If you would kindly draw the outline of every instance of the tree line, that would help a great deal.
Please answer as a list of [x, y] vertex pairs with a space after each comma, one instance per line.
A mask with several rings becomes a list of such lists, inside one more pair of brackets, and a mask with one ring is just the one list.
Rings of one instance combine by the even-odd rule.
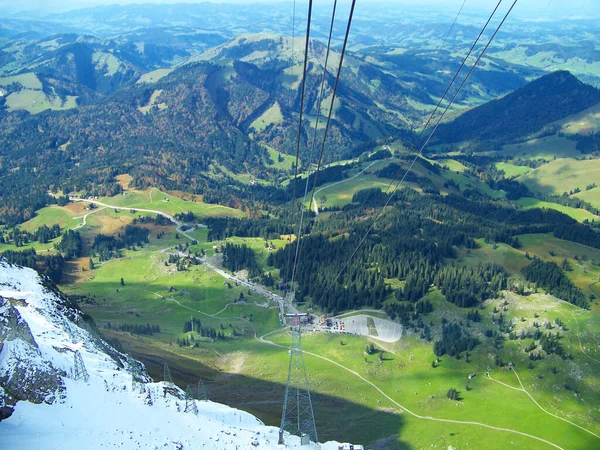
[[110, 235], [99, 234], [95, 236], [94, 240], [91, 247], [91, 252], [92, 256], [99, 256], [100, 261], [106, 261], [114, 257], [120, 257], [120, 250], [124, 248], [130, 248], [135, 249], [135, 246], [140, 247], [149, 242], [149, 231], [145, 228], [139, 227], [135, 225], [127, 225], [123, 233], [119, 233], [117, 237]]
[[248, 269], [248, 274], [249, 278], [261, 277], [263, 274], [262, 268], [256, 260], [256, 256], [253, 250], [245, 244], [237, 245], [239, 244], [226, 243], [223, 247], [223, 263], [224, 267], [232, 272], [235, 272], [244, 269]]
[[147, 324], [112, 324], [111, 322], [107, 322], [106, 327], [107, 329], [112, 330], [127, 332], [138, 335], [152, 335], [156, 333], [160, 333], [160, 325], [145, 323]]
[[527, 280], [535, 283], [546, 290], [551, 294], [557, 297], [582, 308], [589, 308], [589, 303], [580, 289], [574, 285], [558, 266], [553, 262], [546, 262], [536, 257], [528, 266], [524, 267], [521, 271]]

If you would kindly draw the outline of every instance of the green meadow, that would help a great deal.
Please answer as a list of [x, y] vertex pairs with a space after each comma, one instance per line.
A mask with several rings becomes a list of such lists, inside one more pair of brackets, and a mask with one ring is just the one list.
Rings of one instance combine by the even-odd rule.
[[513, 202], [519, 207], [525, 209], [540, 208], [557, 210], [567, 215], [580, 222], [587, 221], [600, 220], [600, 216], [597, 216], [584, 209], [560, 205], [555, 203], [542, 201], [531, 197], [523, 197]]
[[[302, 339], [321, 440], [344, 436], [350, 441], [368, 443], [385, 436], [393, 437], [388, 448], [422, 447], [444, 443], [459, 448], [479, 442], [494, 442], [487, 448], [502, 448], [512, 443], [527, 448], [548, 448], [548, 444], [534, 438], [542, 438], [562, 448], [592, 448], [598, 440], [594, 436], [543, 411], [540, 406], [550, 413], [592, 429], [600, 420], [599, 414], [588, 409], [597, 399], [599, 386], [595, 386], [592, 361], [575, 380], [578, 396], [566, 389], [552, 390], [551, 386], [568, 380], [570, 365], [555, 355], [536, 363], [533, 369], [527, 369], [526, 356], [520, 348], [529, 342], [508, 341], [499, 353], [502, 358], [514, 362], [524, 387], [541, 406], [536, 405], [521, 387], [514, 373], [494, 366], [489, 372], [492, 378], [509, 386], [498, 383], [484, 376], [497, 350], [485, 341], [472, 351], [469, 361], [443, 356], [435, 368], [431, 364], [435, 357], [430, 343], [421, 340], [410, 330], [406, 330], [402, 339], [394, 344], [373, 343], [385, 353], [382, 361], [375, 355], [366, 355], [364, 349], [370, 340], [357, 336], [308, 333]], [[159, 324], [162, 332], [151, 337], [142, 337], [114, 331], [106, 332], [135, 352], [148, 352], [149, 365], [153, 358], [168, 360], [182, 380], [203, 375], [211, 399], [228, 402], [251, 411], [271, 425], [278, 425], [282, 390], [286, 378], [289, 337], [279, 326], [276, 309], [259, 306], [265, 300], [236, 286], [224, 287], [222, 278], [202, 265], [192, 266], [185, 272], [175, 272], [173, 267], [165, 266], [168, 252], [156, 251], [162, 246], [177, 243], [172, 235], [159, 242], [154, 240], [146, 248], [126, 252], [124, 258], [107, 262], [92, 271], [89, 280], [65, 287], [68, 293], [87, 296], [82, 305], [104, 331], [107, 323]], [[510, 306], [506, 316], [519, 321], [519, 327], [531, 326], [534, 321], [562, 319], [568, 326], [563, 345], [578, 358], [587, 358], [579, 348], [575, 319], [593, 329], [599, 325], [597, 316], [540, 294], [519, 300], [507, 293]], [[193, 347], [178, 347], [175, 339], [195, 335], [182, 332], [183, 323], [192, 316], [227, 333], [226, 341], [206, 342], [196, 333]], [[465, 311], [449, 303], [435, 290], [428, 295], [436, 310], [425, 317], [433, 328], [440, 328], [442, 319], [459, 320]], [[485, 305], [482, 322], [471, 326], [476, 336], [491, 325], [492, 308], [501, 302], [496, 300]], [[595, 333], [579, 335], [585, 348], [594, 346]], [[459, 401], [448, 400], [444, 394], [452, 386], [460, 391]], [[367, 429], [358, 426], [366, 418], [376, 421], [377, 426]], [[275, 347], [256, 338], [272, 331], [277, 332], [263, 338], [284, 347]], [[224, 376], [236, 380], [225, 390], [222, 386]], [[352, 406], [335, 415], [335, 405]], [[466, 389], [468, 373], [477, 373]], [[239, 302], [239, 293], [245, 293], [245, 301]], [[559, 369], [556, 375], [549, 370], [555, 365]], [[271, 386], [270, 392], [261, 392], [265, 385]], [[125, 287], [119, 283], [124, 273]], [[525, 433], [535, 437], [528, 437], [514, 432]], [[506, 429], [500, 431], [485, 426]]]
[[179, 213], [192, 212], [200, 217], [240, 217], [244, 214], [241, 211], [221, 205], [205, 203], [200, 201], [199, 197], [193, 196], [188, 200], [163, 192], [155, 188], [152, 188], [148, 191], [143, 192], [137, 191], [125, 191], [124, 194], [111, 197], [100, 198], [99, 201], [108, 205], [120, 208], [134, 209], [138, 208], [156, 210], [171, 215]]
[[600, 159], [584, 160], [576, 160], [568, 158], [562, 158], [550, 162], [529, 173], [518, 178], [517, 181], [524, 183], [532, 192], [538, 192], [561, 195], [565, 192], [569, 192], [578, 188], [582, 191], [589, 185], [600, 180]]
[[499, 162], [495, 164], [496, 169], [501, 170], [504, 172], [506, 178], [511, 178], [515, 177], [529, 173], [532, 169], [527, 166], [519, 166], [512, 164], [504, 162]]

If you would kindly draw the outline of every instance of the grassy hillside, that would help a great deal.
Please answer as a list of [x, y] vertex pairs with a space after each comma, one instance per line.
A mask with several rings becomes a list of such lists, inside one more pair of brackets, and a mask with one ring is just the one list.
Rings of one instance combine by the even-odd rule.
[[587, 220], [590, 221], [596, 221], [600, 220], [600, 216], [597, 216], [584, 209], [568, 207], [554, 203], [541, 201], [535, 198], [527, 197], [523, 197], [516, 201], [515, 204], [520, 207], [525, 209], [538, 208], [544, 208], [557, 210], [571, 217], [580, 222]]
[[600, 188], [596, 187], [589, 190], [585, 190], [579, 193], [573, 195], [574, 197], [579, 198], [590, 203], [596, 207], [600, 207]]
[[561, 120], [560, 120], [555, 123], [561, 127], [561, 131], [567, 134], [588, 134], [600, 131], [600, 104], [596, 104], [580, 112]]
[[565, 158], [552, 161], [529, 173], [516, 179], [523, 183], [533, 192], [539, 192], [551, 194], [560, 194], [571, 191], [578, 188], [582, 191], [589, 185], [600, 179], [600, 160], [596, 159], [579, 161]]
[[[31, 72], [18, 75], [5, 77], [0, 77], [0, 86], [7, 89], [5, 96], [0, 98], [5, 104], [8, 111], [26, 110], [34, 115], [47, 109], [60, 110], [76, 108], [77, 95], [57, 95], [56, 90], [48, 88], [48, 84], [44, 78], [44, 84], [36, 74]], [[43, 87], [46, 83], [46, 89]]]
[[515, 177], [529, 173], [532, 169], [526, 166], [519, 166], [512, 164], [504, 162], [499, 162], [494, 165], [498, 170], [502, 170], [504, 173], [506, 178], [511, 178]]
[[493, 153], [500, 156], [518, 157], [528, 159], [542, 159], [547, 161], [551, 161], [556, 158], [574, 158], [582, 155], [576, 148], [576, 142], [556, 135], [552, 135], [537, 139], [532, 139], [514, 144], [503, 145], [502, 150], [498, 152]]

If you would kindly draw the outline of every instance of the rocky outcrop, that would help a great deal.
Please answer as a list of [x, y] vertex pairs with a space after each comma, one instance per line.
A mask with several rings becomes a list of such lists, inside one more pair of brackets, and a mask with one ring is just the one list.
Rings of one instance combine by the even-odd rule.
[[65, 387], [62, 378], [66, 373], [57, 369], [50, 362], [43, 359], [28, 324], [24, 321], [19, 312], [8, 299], [0, 297], [0, 406], [13, 405], [20, 400], [25, 400], [38, 404], [43, 402], [50, 404], [64, 396]]

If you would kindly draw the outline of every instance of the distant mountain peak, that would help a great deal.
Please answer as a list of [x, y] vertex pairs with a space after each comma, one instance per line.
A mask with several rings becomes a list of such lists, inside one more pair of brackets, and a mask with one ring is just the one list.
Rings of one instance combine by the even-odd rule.
[[488, 140], [505, 142], [530, 135], [541, 130], [546, 125], [581, 111], [600, 102], [600, 90], [584, 83], [568, 71], [560, 70], [545, 75], [502, 97], [469, 110], [452, 121], [439, 127], [436, 136], [438, 142], [456, 142], [468, 140]]

